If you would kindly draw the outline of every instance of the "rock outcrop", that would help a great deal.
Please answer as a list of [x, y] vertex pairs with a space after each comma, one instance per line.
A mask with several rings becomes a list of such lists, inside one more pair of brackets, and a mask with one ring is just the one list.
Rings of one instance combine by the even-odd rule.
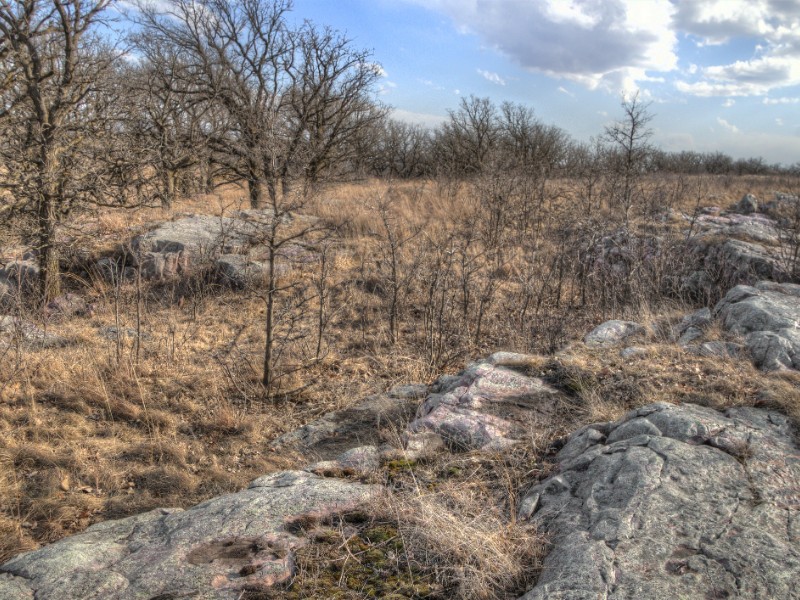
[[161, 599], [234, 600], [266, 593], [269, 588], [290, 578], [294, 571], [293, 551], [306, 541], [294, 532], [293, 523], [315, 519], [353, 508], [377, 493], [379, 487], [317, 477], [308, 473], [289, 471], [266, 476], [253, 481], [246, 490], [205, 502], [187, 510], [159, 509], [125, 519], [100, 523], [79, 534], [32, 552], [20, 555], [0, 567], [0, 597], [4, 600], [104, 600], [110, 598], [117, 600]]
[[585, 600], [627, 598], [669, 599], [678, 598], [799, 598], [800, 563], [800, 455], [786, 416], [752, 408], [736, 408], [721, 412], [693, 405], [654, 404], [633, 412], [618, 422], [591, 425], [575, 432], [557, 456], [559, 473], [535, 486], [524, 498], [520, 517], [535, 520], [552, 541], [538, 584], [522, 598], [526, 600]]
[[755, 365], [765, 370], [792, 369], [800, 369], [800, 285], [788, 284], [779, 284], [763, 280], [754, 286], [739, 285], [731, 289], [715, 308], [714, 312], [724, 329], [732, 333], [745, 336], [745, 345]]

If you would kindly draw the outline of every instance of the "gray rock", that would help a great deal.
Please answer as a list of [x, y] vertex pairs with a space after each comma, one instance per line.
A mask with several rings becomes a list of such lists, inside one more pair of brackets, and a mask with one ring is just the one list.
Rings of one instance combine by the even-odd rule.
[[67, 339], [44, 330], [32, 323], [23, 319], [12, 316], [0, 316], [0, 342], [9, 345], [19, 344], [24, 347], [34, 349], [40, 349], [64, 347], [70, 343]]
[[445, 445], [444, 441], [440, 435], [431, 431], [425, 431], [420, 433], [406, 433], [404, 441], [404, 452], [403, 456], [409, 460], [422, 460], [431, 458], [445, 449]]
[[234, 254], [225, 254], [216, 259], [215, 266], [218, 282], [222, 285], [235, 288], [243, 288], [257, 286], [267, 280], [269, 272], [269, 265], [262, 262], [251, 260], [246, 256]]
[[705, 332], [711, 325], [712, 321], [711, 312], [709, 308], [704, 308], [685, 316], [677, 326], [673, 330], [673, 337], [677, 338], [677, 342], [681, 347], [685, 347], [703, 336]]
[[753, 241], [769, 245], [776, 245], [779, 239], [776, 220], [761, 214], [743, 214], [729, 213], [721, 215], [699, 215], [694, 222], [695, 228], [698, 232], [699, 237], [719, 236], [730, 239], [742, 239], [746, 241]]
[[745, 336], [745, 345], [755, 365], [763, 370], [800, 369], [800, 285], [762, 281], [753, 286], [736, 286], [718, 303], [714, 310], [716, 316], [726, 330], [736, 334]]
[[732, 208], [733, 212], [745, 215], [749, 215], [758, 211], [758, 199], [752, 194], [747, 193]]
[[599, 325], [584, 337], [584, 341], [587, 345], [596, 347], [601, 346], [612, 346], [620, 344], [628, 338], [635, 335], [645, 334], [645, 328], [636, 322], [617, 320], [609, 320]]
[[413, 415], [419, 401], [419, 394], [425, 386], [409, 388], [402, 386], [396, 392], [371, 396], [354, 406], [325, 414], [320, 418], [274, 440], [270, 445], [273, 450], [284, 452], [294, 452], [314, 461], [332, 461], [348, 450], [367, 445], [379, 445], [382, 441], [382, 430], [401, 432]]
[[320, 461], [309, 466], [306, 470], [319, 475], [339, 477], [344, 476], [366, 476], [374, 473], [379, 469], [381, 461], [380, 452], [376, 446], [371, 445], [367, 446], [361, 446], [348, 450], [332, 461]]
[[77, 316], [90, 316], [94, 309], [81, 297], [72, 293], [67, 293], [59, 296], [47, 304], [46, 309], [46, 314], [52, 318], [63, 318]]
[[115, 599], [120, 600], [160, 599], [235, 600], [255, 594], [265, 595], [270, 588], [291, 578], [294, 571], [294, 550], [305, 542], [291, 526], [293, 522], [317, 519], [353, 508], [378, 492], [378, 487], [321, 478], [302, 472], [282, 472], [256, 479], [246, 490], [207, 501], [185, 511], [178, 509], [159, 509], [122, 520], [99, 523], [81, 533], [32, 552], [20, 555], [0, 567], [0, 598], [11, 600]]
[[644, 347], [630, 346], [632, 347], [627, 347], [621, 350], [620, 353], [621, 357], [627, 359], [634, 358], [640, 356], [644, 356], [648, 354], [648, 350]]
[[710, 358], [724, 358], [722, 359], [738, 358], [742, 356], [745, 348], [740, 344], [716, 340], [697, 345], [686, 345], [685, 350], [694, 354]]
[[640, 598], [671, 600], [677, 598], [799, 598], [796, 582], [800, 579], [800, 546], [797, 535], [800, 524], [800, 456], [788, 418], [777, 413], [749, 408], [729, 409], [723, 413], [699, 406], [654, 404], [633, 412], [617, 422], [590, 426], [574, 434], [558, 455], [559, 473], [534, 486], [522, 500], [520, 518], [534, 519], [542, 532], [552, 540], [537, 586], [523, 596], [523, 600], [580, 600]]
[[[507, 366], [497, 366], [488, 361], [483, 361], [471, 365], [457, 377], [440, 380], [433, 388], [439, 392], [429, 394], [417, 412], [417, 418], [408, 425], [407, 431], [411, 434], [432, 432], [440, 436], [451, 449], [457, 451], [476, 449], [491, 451], [505, 449], [521, 440], [528, 433], [534, 418], [542, 420], [554, 417], [563, 398], [562, 394], [538, 378], [528, 376]], [[530, 358], [522, 363], [529, 363]]]

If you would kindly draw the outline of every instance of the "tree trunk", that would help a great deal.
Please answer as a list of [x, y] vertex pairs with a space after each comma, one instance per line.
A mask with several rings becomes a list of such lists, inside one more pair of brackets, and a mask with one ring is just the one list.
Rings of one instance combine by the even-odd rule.
[[164, 210], [171, 211], [176, 194], [176, 172], [171, 170], [166, 170], [163, 175], [163, 183], [164, 187], [161, 199], [162, 200], [161, 205]]
[[256, 179], [248, 179], [248, 186], [250, 202], [250, 207], [253, 209], [259, 209], [262, 207], [263, 199], [263, 189], [261, 183]]
[[39, 209], [38, 221], [39, 237], [39, 251], [38, 260], [40, 271], [40, 292], [42, 305], [45, 305], [60, 295], [61, 291], [60, 285], [59, 254], [56, 244], [56, 226], [57, 218], [55, 212], [53, 199], [46, 196], [41, 202]]
[[265, 333], [265, 344], [262, 383], [268, 396], [270, 393], [274, 378], [272, 366], [272, 355], [274, 339], [274, 307], [276, 291], [275, 288], [275, 253], [274, 248], [270, 247], [268, 260], [269, 268], [268, 284], [266, 300]]

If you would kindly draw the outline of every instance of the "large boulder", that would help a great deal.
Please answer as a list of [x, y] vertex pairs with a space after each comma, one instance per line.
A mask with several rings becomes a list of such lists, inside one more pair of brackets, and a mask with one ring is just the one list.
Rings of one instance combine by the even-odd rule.
[[590, 425], [573, 434], [557, 456], [558, 473], [532, 488], [523, 499], [520, 517], [535, 520], [552, 544], [536, 586], [522, 597], [526, 600], [581, 600], [639, 598], [671, 600], [677, 598], [745, 598], [752, 599], [797, 598], [800, 569], [800, 453], [788, 419], [778, 413], [749, 408], [734, 408], [723, 412], [692, 405], [676, 406], [660, 403], [636, 410], [617, 422]]
[[790, 284], [779, 284], [767, 281], [762, 281], [753, 286], [740, 285], [733, 288], [715, 307], [714, 312], [724, 329], [732, 333], [745, 336], [745, 344], [755, 365], [765, 370], [792, 369], [800, 369], [800, 289], [800, 285]]
[[230, 600], [265, 597], [271, 587], [290, 579], [294, 573], [294, 550], [306, 542], [291, 524], [322, 518], [355, 507], [378, 492], [379, 487], [317, 477], [308, 473], [289, 471], [258, 478], [244, 491], [212, 499], [189, 509], [159, 509], [125, 519], [100, 523], [81, 533], [32, 552], [20, 555], [0, 567], [0, 597], [4, 600], [98, 600], [110, 598], [117, 600], [161, 599]]
[[732, 211], [740, 214], [747, 215], [754, 213], [758, 211], [758, 201], [755, 195], [749, 193], [746, 194], [733, 206]]
[[507, 353], [498, 353], [485, 360], [471, 365], [458, 376], [441, 378], [433, 387], [435, 393], [429, 394], [417, 412], [417, 418], [408, 425], [408, 433], [413, 435], [429, 432], [439, 435], [452, 450], [501, 450], [517, 443], [529, 432], [533, 418], [540, 420], [557, 415], [563, 395], [541, 379], [525, 375], [524, 367], [532, 357]]

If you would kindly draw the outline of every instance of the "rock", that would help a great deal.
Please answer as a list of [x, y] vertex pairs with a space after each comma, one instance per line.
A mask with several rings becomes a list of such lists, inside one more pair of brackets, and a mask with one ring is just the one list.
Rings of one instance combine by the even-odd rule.
[[698, 237], [718, 236], [727, 239], [738, 239], [746, 241], [753, 241], [769, 245], [774, 245], [778, 243], [779, 239], [776, 220], [761, 214], [746, 214], [728, 213], [722, 214], [699, 215], [694, 220], [694, 227]]
[[[111, 341], [117, 341], [118, 338], [125, 339], [129, 339], [134, 340], [137, 336], [137, 331], [133, 328], [124, 328], [126, 327], [119, 328], [115, 326], [108, 326], [100, 328], [99, 332], [100, 336]], [[152, 337], [147, 331], [140, 331], [140, 340], [150, 340]]]
[[584, 341], [588, 346], [611, 346], [618, 345], [631, 336], [645, 334], [645, 328], [636, 322], [617, 320], [609, 320], [598, 326], [585, 336]]
[[409, 460], [423, 460], [431, 458], [445, 449], [445, 445], [444, 441], [440, 435], [431, 431], [424, 431], [420, 433], [406, 433], [404, 437], [404, 457]]
[[19, 344], [24, 347], [34, 349], [40, 349], [64, 347], [69, 344], [69, 340], [60, 336], [53, 334], [42, 329], [30, 322], [20, 318], [12, 316], [0, 316], [0, 342], [9, 345]]
[[[448, 377], [431, 387], [438, 392], [429, 394], [417, 412], [417, 418], [408, 425], [407, 431], [411, 434], [432, 432], [440, 436], [450, 449], [457, 451], [476, 449], [492, 451], [505, 449], [521, 440], [529, 430], [532, 418], [546, 419], [557, 413], [559, 403], [563, 398], [562, 394], [539, 378], [531, 377], [505, 366], [497, 366], [488, 361], [482, 361], [471, 365], [457, 377]], [[525, 363], [530, 363], [533, 357], [528, 357]]]
[[753, 287], [741, 285], [733, 288], [714, 308], [714, 314], [725, 329], [733, 333], [743, 335], [758, 331], [776, 331], [786, 328], [796, 328], [800, 319], [800, 286], [791, 284], [775, 284], [771, 282], [760, 282]]
[[78, 316], [90, 316], [92, 312], [92, 307], [81, 297], [72, 293], [67, 293], [59, 296], [47, 304], [46, 309], [47, 315], [51, 317], [60, 318]]
[[740, 214], [747, 215], [754, 213], [758, 211], [758, 202], [755, 195], [747, 193], [733, 206], [732, 211]]
[[653, 404], [631, 413], [618, 422], [592, 425], [573, 434], [557, 456], [559, 473], [532, 487], [522, 501], [520, 518], [533, 519], [552, 544], [535, 587], [522, 597], [526, 600], [582, 600], [636, 598], [661, 599], [684, 598], [798, 598], [796, 581], [800, 580], [800, 486], [800, 454], [788, 419], [779, 413], [750, 408], [734, 408], [721, 413], [712, 409], [690, 405]]
[[794, 217], [797, 211], [800, 207], [800, 198], [795, 195], [780, 192], [776, 192], [771, 200], [763, 205], [763, 211], [771, 216], [780, 220]]
[[124, 258], [103, 257], [97, 260], [94, 266], [95, 272], [102, 280], [112, 284], [116, 284], [123, 281], [133, 281], [136, 277], [136, 269], [130, 266], [127, 266]]
[[720, 358], [727, 359], [740, 357], [743, 353], [744, 349], [742, 345], [731, 342], [717, 341], [709, 341], [699, 345], [688, 345], [684, 347], [685, 350], [697, 355], [710, 358]]
[[294, 550], [306, 542], [291, 524], [318, 519], [352, 508], [378, 493], [378, 487], [316, 477], [308, 473], [291, 471], [273, 474], [254, 480], [246, 490], [210, 500], [187, 510], [159, 509], [125, 519], [100, 523], [79, 534], [14, 558], [0, 567], [0, 599], [15, 600], [107, 599], [123, 600], [156, 599], [234, 600], [265, 595], [270, 588], [292, 578], [294, 570]]
[[792, 328], [783, 328], [775, 332], [771, 331], [756, 331], [746, 336], [745, 345], [755, 366], [766, 371], [789, 369], [800, 370], [800, 330]]
[[215, 268], [218, 282], [222, 285], [234, 288], [243, 288], [257, 286], [266, 281], [269, 273], [269, 265], [262, 262], [250, 260], [247, 256], [234, 254], [225, 254], [216, 259], [215, 264]]
[[712, 322], [711, 317], [711, 312], [709, 308], [704, 308], [683, 317], [679, 324], [674, 327], [672, 333], [673, 337], [681, 347], [685, 347], [703, 336], [706, 329], [710, 327]]
[[639, 356], [644, 356], [648, 354], [648, 350], [646, 348], [633, 346], [631, 347], [627, 347], [621, 350], [620, 354], [623, 358], [628, 359], [633, 358]]
[[328, 477], [333, 476], [337, 477], [346, 476], [366, 476], [374, 473], [379, 469], [381, 461], [380, 452], [376, 446], [371, 445], [353, 448], [343, 453], [333, 461], [320, 461], [309, 466], [306, 470], [319, 475]]
[[328, 461], [335, 460], [348, 450], [366, 445], [379, 445], [382, 440], [381, 429], [401, 432], [414, 413], [420, 399], [427, 391], [427, 386], [402, 386], [386, 393], [371, 396], [355, 406], [325, 414], [320, 418], [278, 438], [269, 445], [272, 450], [283, 452], [295, 452], [315, 461]]
[[6, 280], [7, 284], [12, 286], [19, 290], [28, 291], [35, 288], [38, 282], [40, 271], [38, 264], [32, 260], [23, 259], [7, 263], [3, 269], [0, 269], [0, 278]]

